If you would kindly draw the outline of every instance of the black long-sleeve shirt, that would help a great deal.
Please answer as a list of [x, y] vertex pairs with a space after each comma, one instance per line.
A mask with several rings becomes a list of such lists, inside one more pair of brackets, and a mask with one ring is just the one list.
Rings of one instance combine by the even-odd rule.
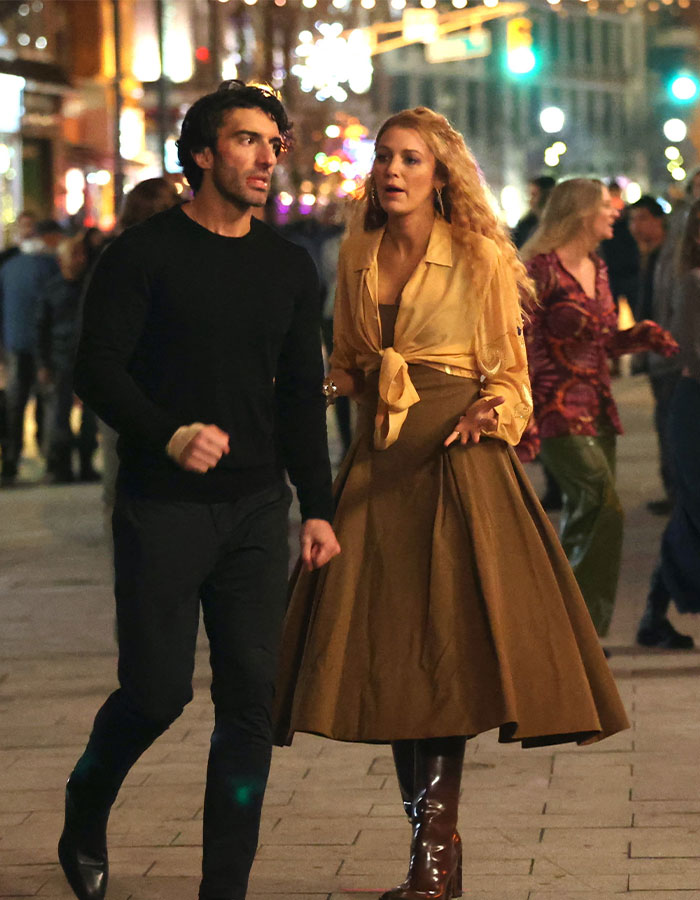
[[[297, 490], [303, 518], [331, 518], [332, 510], [324, 401], [320, 391], [323, 372], [320, 344], [320, 312], [318, 278], [308, 254], [253, 218], [249, 234], [239, 238], [222, 237], [193, 222], [181, 208], [173, 208], [127, 230], [105, 250], [96, 267], [87, 292], [75, 379], [77, 394], [119, 433], [120, 483], [133, 494], [166, 499], [212, 502], [233, 500], [274, 483], [286, 467]], [[215, 468], [203, 475], [182, 470], [166, 454], [165, 446], [178, 427], [196, 422], [216, 425], [230, 435], [230, 451]]]

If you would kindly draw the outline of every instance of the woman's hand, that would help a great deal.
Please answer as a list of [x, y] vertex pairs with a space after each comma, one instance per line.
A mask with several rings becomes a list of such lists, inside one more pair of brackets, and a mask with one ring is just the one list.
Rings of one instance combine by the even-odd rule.
[[670, 333], [655, 322], [650, 320], [642, 320], [633, 327], [637, 333], [635, 337], [642, 340], [646, 345], [649, 350], [665, 357], [669, 357], [675, 355], [679, 350], [679, 346]]
[[327, 377], [337, 386], [337, 396], [342, 396], [355, 397], [363, 392], [364, 386], [364, 375], [361, 370], [353, 370], [331, 369]]
[[459, 439], [462, 445], [466, 445], [471, 440], [475, 443], [479, 443], [482, 432], [494, 431], [498, 421], [496, 407], [501, 405], [505, 402], [505, 398], [500, 396], [489, 398], [479, 398], [469, 407], [445, 441], [443, 446], [447, 447]]

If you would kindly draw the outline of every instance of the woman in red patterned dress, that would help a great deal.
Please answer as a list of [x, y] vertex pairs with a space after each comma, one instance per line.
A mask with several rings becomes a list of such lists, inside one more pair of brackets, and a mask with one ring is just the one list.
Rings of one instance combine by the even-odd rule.
[[520, 459], [529, 460], [537, 453], [558, 482], [564, 498], [559, 533], [599, 636], [606, 636], [611, 621], [620, 566], [624, 515], [615, 488], [615, 437], [623, 431], [611, 391], [608, 358], [648, 349], [668, 356], [678, 351], [672, 336], [648, 319], [620, 332], [605, 265], [595, 251], [602, 240], [612, 237], [612, 226], [618, 214], [603, 183], [593, 179], [570, 179], [555, 186], [536, 232], [521, 251], [535, 285], [540, 305], [533, 311], [526, 335], [535, 419], [519, 451]]

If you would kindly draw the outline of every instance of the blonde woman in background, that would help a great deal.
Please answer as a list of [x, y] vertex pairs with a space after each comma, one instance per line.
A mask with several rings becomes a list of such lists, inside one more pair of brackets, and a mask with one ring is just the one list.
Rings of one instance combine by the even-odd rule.
[[302, 574], [296, 582], [289, 610], [278, 695], [278, 739], [288, 743], [297, 730], [342, 740], [391, 743], [404, 807], [414, 830], [407, 880], [383, 895], [385, 900], [461, 897], [461, 844], [457, 830], [457, 811], [466, 738], [499, 727], [501, 740], [531, 745], [598, 740], [629, 725], [576, 584], [556, 537], [513, 453], [532, 410], [519, 298], [532, 296], [531, 281], [491, 210], [476, 164], [460, 136], [443, 117], [423, 107], [392, 116], [378, 132], [374, 165], [353, 226], [340, 252], [333, 353], [326, 395], [352, 395], [359, 403], [358, 430], [338, 479], [335, 525], [344, 551], [320, 574]]
[[623, 512], [615, 487], [616, 435], [623, 432], [611, 389], [608, 358], [649, 349], [667, 356], [678, 350], [670, 334], [648, 319], [619, 332], [616, 309], [611, 294], [606, 267], [595, 251], [601, 242], [612, 237], [614, 222], [619, 215], [603, 182], [590, 179], [572, 179], [559, 183], [551, 193], [536, 232], [521, 250], [540, 302], [533, 310], [526, 334], [535, 419], [518, 452], [522, 460], [530, 460], [537, 452], [559, 485], [563, 498], [559, 535], [599, 636], [606, 636], [612, 616], [619, 573], [623, 530]]

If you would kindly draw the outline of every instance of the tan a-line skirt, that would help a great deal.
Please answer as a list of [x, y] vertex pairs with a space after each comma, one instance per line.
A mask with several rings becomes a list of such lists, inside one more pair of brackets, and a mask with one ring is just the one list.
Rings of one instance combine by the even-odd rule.
[[362, 405], [357, 435], [336, 483], [337, 509], [334, 525], [343, 552], [319, 572], [294, 574], [286, 623], [277, 693], [276, 741], [289, 744], [296, 730], [348, 741], [373, 742], [455, 735], [475, 735], [498, 727], [500, 741], [520, 741], [525, 746], [598, 740], [630, 726], [584, 602], [560, 544], [511, 448], [496, 438], [445, 450], [443, 442], [478, 391], [479, 384], [422, 366], [410, 366], [410, 374], [421, 400], [410, 408], [397, 442], [385, 451], [372, 449], [376, 392]]

